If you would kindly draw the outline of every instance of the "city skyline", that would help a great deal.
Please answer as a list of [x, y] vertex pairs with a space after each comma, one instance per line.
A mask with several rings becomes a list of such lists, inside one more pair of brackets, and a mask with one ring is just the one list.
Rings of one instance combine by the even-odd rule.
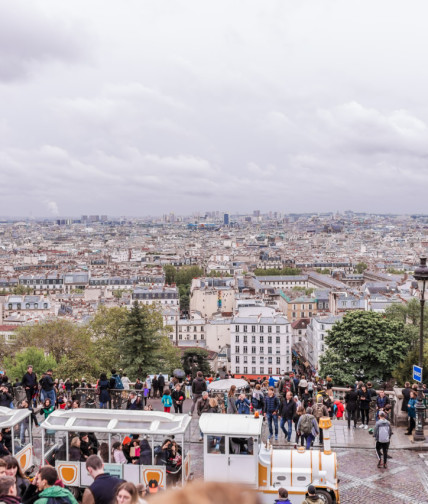
[[428, 110], [424, 101], [428, 77], [423, 50], [428, 41], [424, 23], [428, 7], [423, 1], [414, 2], [412, 10], [399, 1], [350, 1], [345, 4], [331, 0], [294, 2], [277, 0], [265, 5], [257, 1], [202, 3], [194, 0], [150, 2], [132, 0], [124, 6], [110, 1], [60, 3], [49, 0], [36, 0], [27, 6], [0, 0], [0, 99], [3, 107], [0, 128], [0, 215], [56, 217], [98, 213], [112, 215], [160, 215], [172, 212], [181, 215], [224, 208], [226, 212], [280, 209], [281, 213], [343, 212], [351, 207], [355, 212], [404, 214], [423, 213], [426, 209], [424, 190], [428, 183]]

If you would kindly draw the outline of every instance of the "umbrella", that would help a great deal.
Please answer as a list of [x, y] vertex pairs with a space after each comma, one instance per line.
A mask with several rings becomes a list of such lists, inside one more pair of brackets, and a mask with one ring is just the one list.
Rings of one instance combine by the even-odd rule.
[[183, 378], [185, 375], [186, 374], [184, 370], [180, 369], [175, 369], [173, 372], [173, 376], [177, 377], [178, 378]]
[[208, 390], [211, 392], [225, 392], [229, 391], [231, 386], [235, 385], [237, 391], [242, 391], [246, 389], [249, 385], [247, 381], [242, 379], [225, 379], [221, 380], [217, 380], [212, 382], [208, 385]]

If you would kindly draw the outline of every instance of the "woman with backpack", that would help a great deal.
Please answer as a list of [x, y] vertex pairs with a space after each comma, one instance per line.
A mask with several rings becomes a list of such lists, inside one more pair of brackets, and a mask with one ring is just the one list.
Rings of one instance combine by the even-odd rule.
[[300, 435], [304, 436], [306, 443], [306, 449], [309, 450], [315, 438], [319, 435], [320, 431], [317, 421], [313, 415], [313, 411], [311, 407], [307, 407], [305, 415], [304, 413], [300, 418], [297, 426], [297, 430]]

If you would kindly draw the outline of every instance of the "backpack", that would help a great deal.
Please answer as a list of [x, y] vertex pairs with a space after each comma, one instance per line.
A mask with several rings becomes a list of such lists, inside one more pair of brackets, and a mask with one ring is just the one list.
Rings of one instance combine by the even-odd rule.
[[313, 407], [313, 414], [317, 420], [318, 419], [321, 418], [323, 414], [323, 410], [325, 405], [322, 403], [316, 403]]
[[257, 398], [253, 396], [251, 399], [251, 403], [254, 409], [259, 409], [263, 408], [263, 402]]
[[60, 496], [56, 497], [49, 497], [47, 500], [46, 504], [71, 504], [71, 502], [69, 498], [64, 496]]
[[113, 377], [115, 381], [115, 389], [122, 389], [123, 391], [124, 387], [122, 381], [119, 375], [118, 375], [113, 376]]
[[306, 414], [305, 413], [302, 417], [300, 424], [300, 432], [303, 434], [307, 435], [311, 434], [312, 430], [312, 415]]
[[282, 389], [281, 391], [282, 395], [286, 396], [286, 393], [291, 390], [291, 384], [289, 380], [284, 380], [282, 383]]
[[384, 443], [388, 443], [390, 440], [389, 430], [389, 426], [387, 422], [380, 424], [378, 430], [378, 436], [379, 442]]

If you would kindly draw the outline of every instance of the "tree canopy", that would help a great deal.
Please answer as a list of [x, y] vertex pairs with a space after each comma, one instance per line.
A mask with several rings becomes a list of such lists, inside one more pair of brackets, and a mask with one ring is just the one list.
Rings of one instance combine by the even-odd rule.
[[360, 262], [356, 264], [354, 269], [358, 274], [362, 274], [367, 268], [368, 270], [368, 266], [367, 264], [363, 262]]
[[188, 374], [195, 376], [197, 371], [202, 371], [203, 375], [205, 376], [210, 374], [210, 366], [208, 361], [208, 357], [209, 353], [205, 349], [199, 348], [189, 348], [184, 351], [182, 358], [182, 362], [184, 371]]
[[301, 274], [301, 270], [297, 268], [286, 267], [286, 268], [281, 269], [275, 268], [271, 268], [267, 269], [257, 268], [253, 271], [256, 276], [293, 276]]
[[405, 359], [411, 343], [409, 336], [404, 330], [404, 323], [400, 321], [390, 320], [379, 313], [357, 311], [346, 314], [342, 320], [333, 325], [326, 338], [328, 349], [320, 360], [322, 376], [331, 375], [336, 383], [346, 385], [349, 380], [354, 381], [357, 373], [362, 372], [366, 380], [388, 380], [397, 364]]
[[49, 355], [46, 356], [44, 351], [42, 349], [35, 347], [29, 347], [22, 351], [17, 353], [13, 356], [9, 356], [4, 359], [4, 366], [7, 371], [8, 377], [12, 380], [19, 379], [20, 381], [26, 372], [29, 365], [33, 365], [33, 370], [37, 375], [40, 380], [41, 375], [49, 369], [56, 369], [57, 363], [53, 357]]

